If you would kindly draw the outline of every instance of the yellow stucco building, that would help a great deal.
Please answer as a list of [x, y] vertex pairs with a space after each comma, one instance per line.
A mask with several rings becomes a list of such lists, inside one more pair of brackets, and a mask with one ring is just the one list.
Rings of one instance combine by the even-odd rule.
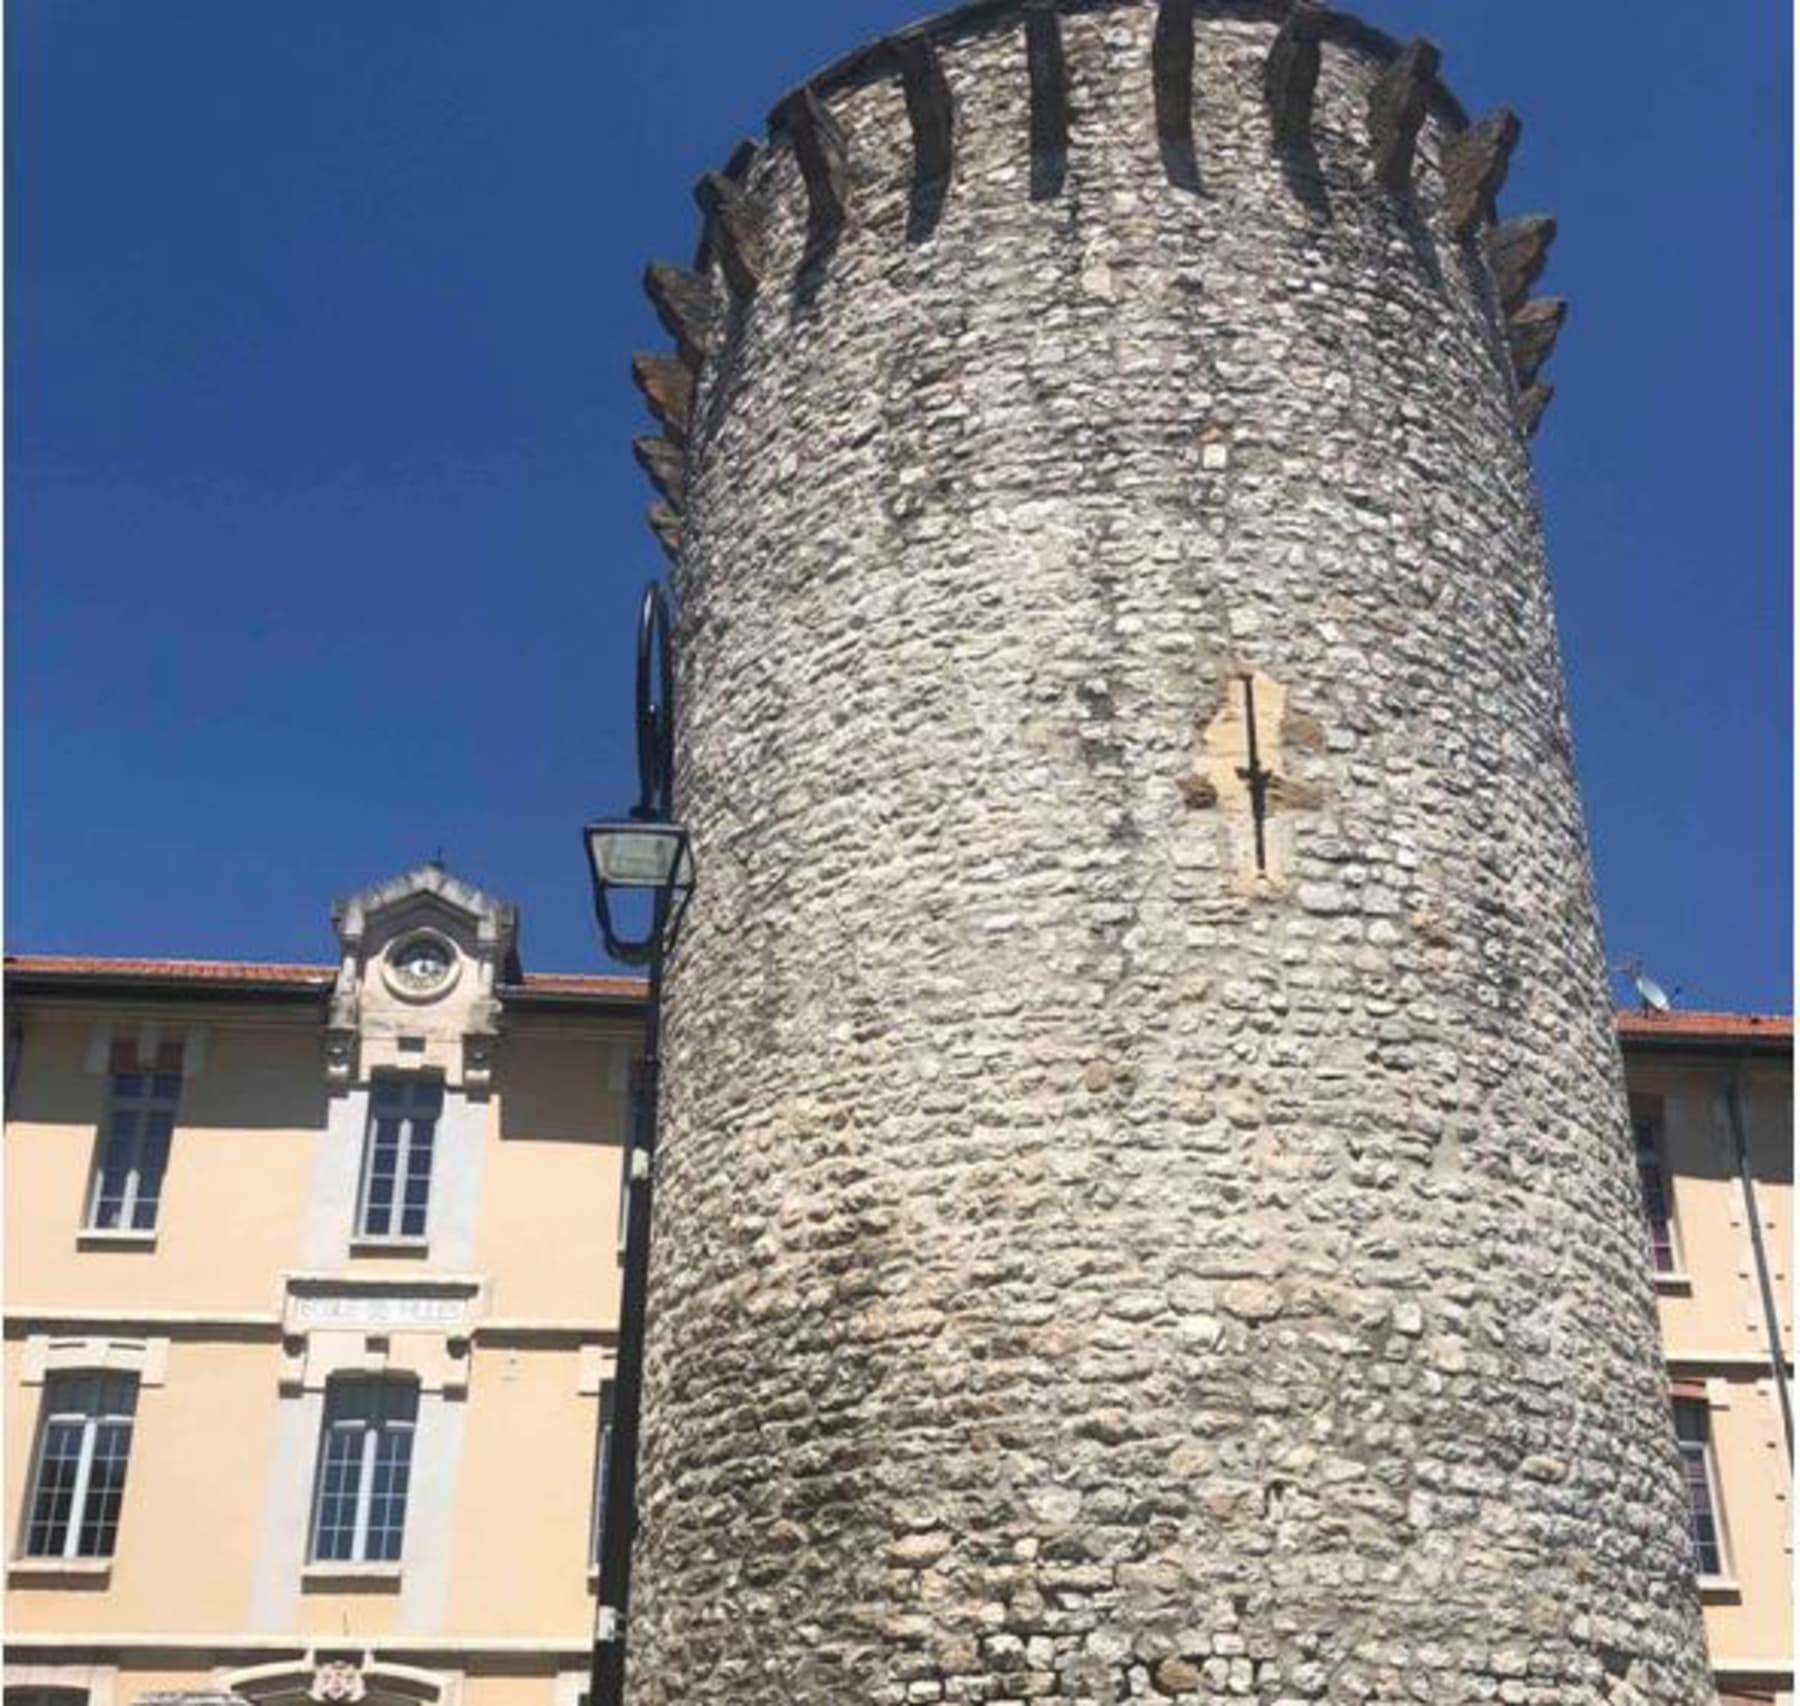
[[1792, 1599], [1793, 1150], [1791, 1020], [1722, 1014], [1624, 1015], [1620, 1023], [1676, 1424], [1694, 1516], [1697, 1568], [1714, 1671], [1723, 1701], [1791, 1702], [1793, 1687]]
[[228, 1689], [252, 1699], [574, 1706], [585, 1688], [592, 1627], [596, 1485], [618, 1301], [618, 1204], [629, 1082], [641, 1035], [634, 980], [523, 975], [512, 909], [429, 865], [338, 906], [338, 967], [8, 960], [6, 1180], [6, 1696], [16, 1706], [129, 1706], [146, 1693]]
[[[641, 1000], [635, 980], [524, 974], [513, 908], [428, 865], [338, 904], [336, 967], [11, 957], [6, 964], [6, 1706], [130, 1706], [146, 1695], [227, 1691], [255, 1702], [396, 1706], [581, 1706], [590, 1651], [597, 1510], [618, 1299], [621, 1166]], [[1679, 1433], [1694, 1505], [1697, 1566], [1722, 1698], [1791, 1701], [1791, 1460], [1783, 1397], [1791, 1372], [1791, 1026], [1785, 1021], [1682, 1015], [1621, 1020]]]

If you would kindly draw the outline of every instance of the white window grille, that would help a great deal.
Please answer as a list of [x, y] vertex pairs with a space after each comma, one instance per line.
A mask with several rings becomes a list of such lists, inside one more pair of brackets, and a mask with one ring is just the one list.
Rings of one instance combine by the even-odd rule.
[[317, 1562], [394, 1562], [401, 1556], [419, 1388], [412, 1381], [373, 1379], [337, 1379], [328, 1386], [316, 1489], [311, 1556]]
[[599, 1568], [604, 1527], [606, 1489], [613, 1443], [615, 1396], [615, 1383], [609, 1380], [600, 1383], [598, 1419], [590, 1536], [589, 1563], [595, 1569]]
[[134, 1374], [57, 1373], [46, 1378], [22, 1554], [32, 1558], [110, 1558], [114, 1553], [129, 1455], [138, 1383]]
[[1659, 1130], [1656, 1120], [1640, 1119], [1635, 1124], [1637, 1161], [1643, 1209], [1645, 1216], [1648, 1248], [1653, 1271], [1659, 1274], [1679, 1273], [1680, 1264], [1667, 1176], [1663, 1165]]
[[436, 1128], [442, 1111], [443, 1083], [434, 1077], [377, 1077], [373, 1089], [358, 1221], [359, 1235], [366, 1238], [423, 1238], [426, 1233]]
[[1704, 1578], [1726, 1576], [1726, 1555], [1715, 1465], [1710, 1440], [1709, 1406], [1704, 1400], [1677, 1398], [1674, 1403], [1678, 1444], [1684, 1471], [1697, 1574]]
[[85, 1224], [89, 1230], [152, 1231], [156, 1225], [181, 1083], [179, 1046], [163, 1049], [154, 1067], [142, 1067], [124, 1051], [116, 1051], [110, 1076], [110, 1091], [90, 1185]]

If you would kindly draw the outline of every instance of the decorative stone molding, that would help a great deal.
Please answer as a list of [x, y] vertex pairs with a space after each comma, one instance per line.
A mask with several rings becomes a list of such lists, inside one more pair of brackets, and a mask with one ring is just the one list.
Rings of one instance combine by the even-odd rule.
[[616, 1372], [617, 1354], [615, 1346], [583, 1345], [578, 1354], [577, 1396], [597, 1398], [605, 1382], [613, 1378]]
[[336, 1660], [320, 1664], [315, 1670], [308, 1695], [311, 1700], [337, 1706], [352, 1706], [366, 1698], [367, 1688], [361, 1668], [344, 1661]]
[[424, 1276], [402, 1280], [289, 1274], [284, 1293], [282, 1387], [290, 1393], [322, 1390], [332, 1378], [352, 1374], [407, 1374], [417, 1379], [422, 1391], [462, 1397], [467, 1392], [473, 1336], [486, 1302], [486, 1282], [479, 1276]]
[[92, 1335], [63, 1337], [40, 1334], [27, 1338], [21, 1368], [21, 1383], [28, 1386], [42, 1385], [48, 1375], [61, 1372], [119, 1372], [135, 1374], [143, 1387], [159, 1387], [165, 1383], [169, 1343], [165, 1337], [139, 1339]]
[[[308, 1648], [302, 1657], [215, 1672], [216, 1682], [249, 1706], [355, 1706], [372, 1696], [380, 1700], [414, 1702], [421, 1706], [458, 1706], [462, 1678], [458, 1672], [431, 1670], [381, 1657], [374, 1643], [360, 1648]], [[422, 1644], [416, 1639], [405, 1642], [413, 1650]]]
[[327, 1024], [325, 1069], [328, 1082], [345, 1087], [383, 1069], [440, 1072], [448, 1086], [479, 1096], [490, 1088], [500, 1017], [496, 986], [518, 976], [516, 910], [430, 862], [338, 902], [332, 911], [342, 953]]

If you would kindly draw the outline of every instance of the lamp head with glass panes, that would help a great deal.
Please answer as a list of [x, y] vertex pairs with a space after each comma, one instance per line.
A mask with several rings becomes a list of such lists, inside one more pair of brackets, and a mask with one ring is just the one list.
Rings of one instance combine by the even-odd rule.
[[[587, 824], [584, 830], [598, 919], [608, 953], [626, 964], [642, 964], [651, 959], [660, 937], [673, 937], [694, 885], [694, 866], [687, 830], [678, 824], [631, 819]], [[630, 906], [633, 900], [648, 900], [651, 916], [646, 933], [621, 935], [614, 916], [614, 905]]]

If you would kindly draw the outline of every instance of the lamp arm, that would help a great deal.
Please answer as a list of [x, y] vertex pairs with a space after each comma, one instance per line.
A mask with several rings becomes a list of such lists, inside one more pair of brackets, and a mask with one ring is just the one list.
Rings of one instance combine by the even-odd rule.
[[647, 584], [640, 607], [636, 664], [636, 736], [640, 791], [634, 817], [665, 822], [672, 814], [672, 780], [675, 703], [670, 612], [666, 596], [658, 583]]

